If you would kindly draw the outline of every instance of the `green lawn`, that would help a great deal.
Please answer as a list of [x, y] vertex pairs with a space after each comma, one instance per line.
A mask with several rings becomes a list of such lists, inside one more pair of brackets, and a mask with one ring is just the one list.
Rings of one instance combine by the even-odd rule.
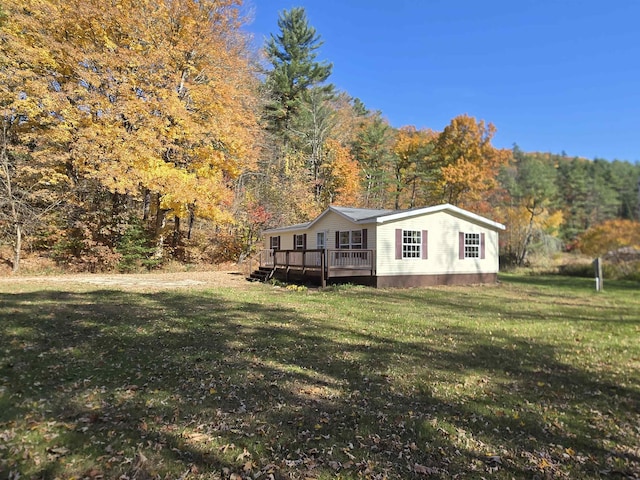
[[181, 290], [129, 293], [86, 286], [57, 289], [15, 284], [0, 291], [0, 478], [89, 478], [93, 479], [212, 478], [506, 478], [637, 478], [640, 473], [640, 284], [607, 282], [603, 293], [595, 294], [592, 280], [561, 277], [502, 276], [499, 286], [385, 290], [349, 286], [321, 291], [295, 291], [254, 283], [246, 290]]

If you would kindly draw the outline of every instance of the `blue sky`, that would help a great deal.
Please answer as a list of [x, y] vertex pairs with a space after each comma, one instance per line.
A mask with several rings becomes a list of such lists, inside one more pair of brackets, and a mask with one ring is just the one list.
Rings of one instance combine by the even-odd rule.
[[254, 19], [245, 29], [253, 34], [255, 45], [260, 46], [270, 33], [278, 33], [277, 21], [279, 12], [298, 6], [305, 7], [309, 21], [324, 41], [317, 58], [333, 63], [333, 73], [329, 81], [353, 97], [360, 98], [370, 110], [379, 110], [394, 128], [408, 125], [440, 131], [456, 116], [465, 113], [494, 124], [498, 131], [493, 142], [495, 146], [509, 148], [516, 142], [524, 151], [565, 152], [570, 156], [640, 161], [640, 0], [473, 0], [245, 0], [245, 8]]

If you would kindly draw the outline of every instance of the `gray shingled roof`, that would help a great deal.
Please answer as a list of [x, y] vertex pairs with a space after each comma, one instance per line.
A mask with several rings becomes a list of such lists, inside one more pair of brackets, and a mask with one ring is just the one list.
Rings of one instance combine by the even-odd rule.
[[394, 213], [394, 210], [382, 209], [371, 209], [357, 208], [341, 207], [333, 206], [332, 209], [355, 221], [359, 221], [367, 219], [373, 219], [383, 215]]
[[442, 211], [447, 211], [452, 214], [459, 215], [477, 222], [480, 222], [492, 228], [499, 230], [504, 230], [505, 226], [499, 223], [449, 204], [444, 204], [435, 206], [414, 208], [407, 210], [369, 209], [331, 206], [312, 221], [306, 223], [266, 230], [262, 233], [267, 233], [302, 230], [311, 226], [330, 211], [333, 211], [355, 223], [366, 223], [375, 222], [379, 224], [411, 217], [411, 216], [427, 214]]

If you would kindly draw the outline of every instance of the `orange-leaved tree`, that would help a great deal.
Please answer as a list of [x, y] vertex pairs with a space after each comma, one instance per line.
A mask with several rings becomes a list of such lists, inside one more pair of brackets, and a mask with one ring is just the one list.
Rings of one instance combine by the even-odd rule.
[[578, 242], [578, 248], [584, 253], [588, 255], [597, 256], [606, 254], [610, 252], [615, 256], [617, 254], [624, 255], [623, 248], [628, 247], [632, 249], [640, 250], [640, 222], [626, 219], [611, 219], [590, 228], [579, 237]]
[[508, 150], [496, 148], [490, 143], [496, 131], [492, 123], [487, 124], [483, 121], [477, 121], [472, 117], [465, 114], [454, 118], [438, 137], [432, 154], [433, 162], [433, 180], [431, 184], [431, 192], [434, 202], [446, 202], [457, 205], [473, 208], [474, 203], [481, 201], [483, 195], [497, 187], [497, 178], [500, 168], [509, 161], [512, 153]]
[[590, 228], [578, 238], [577, 246], [583, 253], [596, 257], [602, 256], [616, 266], [609, 274], [622, 277], [639, 278], [640, 272], [640, 222], [626, 219], [610, 219]]

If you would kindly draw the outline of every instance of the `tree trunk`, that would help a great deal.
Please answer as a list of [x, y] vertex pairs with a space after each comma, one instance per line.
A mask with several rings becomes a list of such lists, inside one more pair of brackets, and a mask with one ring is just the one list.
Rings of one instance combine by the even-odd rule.
[[148, 221], [150, 212], [151, 198], [151, 193], [149, 189], [145, 189], [144, 195], [143, 206], [143, 221]]
[[156, 245], [156, 249], [155, 258], [163, 258], [164, 233], [164, 229], [166, 225], [166, 214], [168, 211], [161, 208], [161, 196], [162, 195], [158, 194], [156, 200], [156, 222], [155, 229]]
[[400, 196], [402, 191], [402, 183], [401, 185], [402, 178], [401, 173], [397, 168], [396, 170], [395, 176], [396, 182], [396, 187], [394, 195], [395, 195], [395, 201], [394, 206], [395, 210], [399, 209], [400, 200]]
[[188, 226], [187, 239], [190, 240], [192, 235], [192, 231], [195, 223], [195, 217], [194, 210], [192, 206], [190, 206], [189, 209], [189, 221]]
[[176, 215], [174, 218], [174, 229], [172, 239], [172, 245], [174, 249], [179, 246], [180, 238], [180, 219], [181, 218]]
[[414, 208], [415, 204], [416, 194], [416, 189], [417, 177], [414, 177], [412, 180], [412, 190], [410, 203], [409, 208]]
[[520, 256], [518, 257], [517, 262], [518, 266], [522, 266], [526, 258], [528, 251], [528, 247], [531, 241], [533, 234], [533, 229], [534, 219], [536, 215], [535, 210], [537, 205], [534, 203], [533, 207], [527, 210], [531, 213], [529, 223], [523, 244]]
[[20, 213], [18, 209], [18, 202], [14, 196], [10, 165], [9, 164], [8, 148], [7, 137], [8, 133], [6, 125], [3, 125], [2, 148], [0, 155], [3, 179], [1, 183], [4, 185], [4, 192], [11, 211], [10, 220], [13, 224], [15, 228], [14, 249], [14, 256], [12, 270], [15, 273], [19, 271], [21, 258], [22, 228]]
[[19, 271], [21, 256], [22, 232], [22, 227], [20, 223], [16, 223], [15, 228], [15, 243], [14, 256], [13, 267], [12, 269], [13, 273], [17, 273]]

